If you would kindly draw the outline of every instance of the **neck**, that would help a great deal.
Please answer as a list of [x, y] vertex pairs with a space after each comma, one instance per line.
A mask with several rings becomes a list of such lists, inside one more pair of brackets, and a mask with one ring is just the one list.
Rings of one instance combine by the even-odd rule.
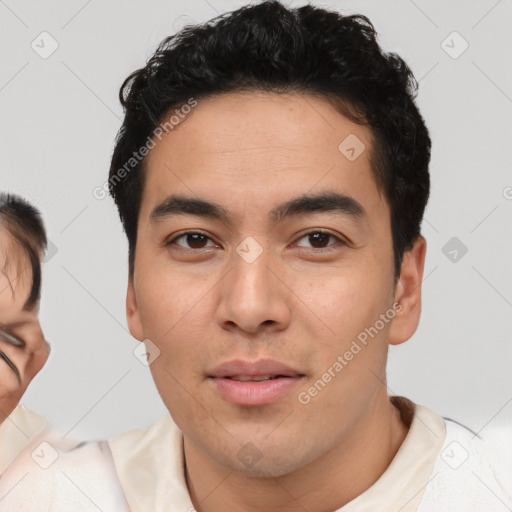
[[237, 474], [217, 464], [203, 452], [197, 448], [185, 437], [184, 442], [186, 457], [186, 479], [192, 501], [197, 512], [220, 512], [226, 510], [236, 510], [246, 512], [275, 512], [285, 510], [292, 512], [325, 512], [339, 509], [371, 487], [387, 469], [407, 435], [408, 427], [402, 422], [399, 412], [386, 395], [365, 415], [339, 444], [309, 464], [293, 472], [277, 478], [253, 478]]

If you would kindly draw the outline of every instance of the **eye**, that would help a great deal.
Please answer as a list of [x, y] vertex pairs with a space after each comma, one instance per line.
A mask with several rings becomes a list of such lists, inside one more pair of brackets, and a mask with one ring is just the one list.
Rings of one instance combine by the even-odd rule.
[[6, 354], [1, 350], [0, 351], [0, 360], [3, 360], [11, 369], [15, 374], [18, 381], [18, 384], [21, 385], [22, 383], [21, 375], [17, 367], [16, 366]]
[[[189, 231], [183, 233], [165, 243], [166, 246], [176, 245], [184, 249], [198, 250], [215, 246], [213, 245], [207, 245], [209, 241], [213, 243], [210, 237], [198, 231]], [[299, 238], [299, 241], [305, 239], [309, 243], [313, 249], [324, 249], [339, 245], [346, 245], [344, 241], [331, 233], [319, 230], [315, 230], [305, 234]], [[298, 247], [306, 247], [308, 246], [297, 243]], [[331, 239], [334, 243], [328, 243]]]
[[[345, 242], [338, 237], [328, 232], [317, 230], [304, 234], [299, 240], [307, 239], [314, 249], [322, 249], [330, 247], [337, 245], [345, 245]], [[334, 239], [336, 243], [328, 244], [329, 239]], [[300, 247], [306, 247], [298, 243], [297, 245]]]
[[[202, 249], [207, 247], [206, 242], [211, 239], [203, 233], [194, 231], [190, 231], [181, 234], [173, 239], [166, 242], [167, 247], [168, 246], [175, 244], [185, 249]], [[183, 240], [186, 245], [179, 244], [177, 240]]]
[[25, 343], [23, 340], [7, 331], [1, 326], [0, 327], [0, 341], [4, 342], [8, 344], [16, 347], [21, 348], [25, 347]]

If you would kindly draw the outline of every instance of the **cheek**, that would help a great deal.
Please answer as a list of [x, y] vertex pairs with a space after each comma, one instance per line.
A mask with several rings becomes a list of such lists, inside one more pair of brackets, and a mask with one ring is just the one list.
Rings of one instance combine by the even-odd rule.
[[200, 301], [206, 292], [206, 286], [188, 282], [176, 272], [152, 274], [146, 273], [143, 282], [138, 284], [137, 293], [137, 298], [141, 323], [144, 337], [150, 339], [160, 350], [159, 356], [150, 367], [158, 388], [166, 389], [175, 388], [176, 384], [173, 377], [179, 377], [180, 382], [190, 381], [196, 367], [207, 338], [204, 326], [200, 324], [205, 321], [204, 307], [207, 301]]
[[196, 279], [185, 278], [175, 271], [165, 272], [143, 272], [144, 279], [137, 287], [137, 300], [142, 326], [146, 336], [165, 341], [173, 336], [176, 331], [182, 329], [185, 325], [192, 330], [191, 322], [201, 307], [201, 299], [207, 291], [206, 285]]
[[350, 332], [350, 326], [363, 324], [367, 315], [371, 313], [373, 302], [379, 299], [376, 295], [376, 287], [370, 283], [375, 283], [375, 279], [366, 272], [359, 273], [355, 267], [329, 269], [329, 271], [315, 276], [308, 275], [306, 280], [301, 281], [300, 275], [295, 277], [294, 292], [299, 300], [295, 302], [297, 310], [306, 308], [308, 315], [302, 315], [304, 319], [309, 318], [309, 322], [315, 322], [326, 331], [325, 339], [329, 339], [329, 335], [344, 338], [346, 334]]
[[[373, 329], [370, 336], [368, 331], [390, 307], [389, 285], [378, 269], [365, 264], [364, 269], [352, 266], [350, 271], [340, 268], [329, 276], [314, 280], [309, 279], [301, 285], [297, 294], [307, 298], [303, 302], [307, 307], [298, 303], [298, 308], [304, 311], [299, 321], [315, 340], [315, 347], [312, 355], [317, 370], [323, 372], [331, 366], [338, 356], [353, 348], [357, 353], [350, 362], [351, 367], [368, 366], [378, 371], [386, 357], [387, 343], [387, 334], [391, 324], [379, 322], [377, 335]], [[362, 348], [358, 351], [357, 346], [353, 347], [352, 342], [359, 339]]]
[[[205, 348], [200, 338], [201, 333], [193, 333], [187, 328], [186, 332], [179, 324], [162, 338], [155, 341], [161, 351], [159, 356], [150, 366], [150, 370], [157, 389], [164, 403], [178, 426], [182, 429], [186, 429], [190, 422], [204, 417], [204, 409], [207, 405], [202, 398], [204, 382], [204, 376], [200, 369], [204, 368], [201, 363], [204, 356]], [[204, 328], [201, 335], [204, 339]]]

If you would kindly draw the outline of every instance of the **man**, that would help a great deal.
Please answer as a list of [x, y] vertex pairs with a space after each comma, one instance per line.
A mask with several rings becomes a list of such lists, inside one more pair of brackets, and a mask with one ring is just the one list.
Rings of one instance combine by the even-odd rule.
[[421, 291], [426, 243], [419, 231], [429, 192], [430, 137], [414, 102], [415, 80], [406, 64], [396, 55], [382, 53], [370, 21], [361, 16], [345, 16], [310, 6], [292, 10], [271, 1], [241, 9], [202, 26], [190, 27], [163, 41], [146, 66], [127, 77], [120, 94], [126, 114], [113, 153], [109, 184], [129, 241], [129, 276], [126, 306], [130, 332], [146, 346], [152, 375], [169, 413], [150, 428], [116, 436], [94, 453], [79, 452], [84, 448], [94, 451], [94, 444], [67, 447], [45, 473], [33, 469], [38, 447], [27, 449], [8, 467], [0, 483], [10, 510], [23, 503], [24, 488], [39, 496], [52, 484], [54, 494], [44, 499], [54, 507], [67, 485], [83, 503], [76, 510], [94, 510], [87, 497], [100, 510], [115, 510], [114, 505], [97, 501], [119, 489], [116, 481], [91, 477], [86, 491], [77, 471], [69, 484], [62, 477], [69, 467], [90, 476], [92, 463], [107, 474], [110, 454], [130, 511], [196, 510], [201, 511], [407, 511], [499, 510], [511, 506], [510, 477], [477, 436], [464, 427], [406, 399], [388, 396], [385, 373], [388, 344], [401, 344], [415, 333], [421, 313]]

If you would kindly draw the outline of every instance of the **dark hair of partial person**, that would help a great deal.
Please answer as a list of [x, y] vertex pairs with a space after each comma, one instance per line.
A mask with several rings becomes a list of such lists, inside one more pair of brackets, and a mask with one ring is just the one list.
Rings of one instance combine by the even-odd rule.
[[109, 174], [109, 191], [115, 202], [129, 242], [129, 269], [133, 273], [138, 219], [143, 189], [146, 159], [141, 159], [122, 180], [115, 180], [116, 174], [164, 120], [168, 112], [193, 98], [197, 100], [228, 92], [257, 91], [281, 93], [305, 93], [326, 99], [342, 114], [352, 121], [369, 128], [373, 142], [370, 155], [371, 168], [378, 189], [385, 197], [390, 207], [390, 222], [393, 241], [395, 280], [399, 277], [404, 252], [411, 249], [418, 236], [430, 189], [429, 167], [431, 147], [429, 132], [415, 102], [419, 86], [410, 68], [397, 54], [384, 52], [378, 44], [375, 28], [365, 15], [345, 15], [309, 5], [289, 9], [276, 0], [269, 0], [221, 15], [203, 24], [185, 26], [180, 32], [164, 39], [144, 67], [130, 74], [123, 83], [119, 94], [125, 115], [115, 142]]
[[32, 275], [32, 283], [29, 295], [25, 303], [24, 308], [28, 310], [35, 306], [39, 301], [41, 293], [41, 284], [42, 280], [41, 273], [41, 261], [47, 246], [47, 237], [43, 221], [40, 212], [23, 198], [13, 194], [0, 192], [0, 226], [4, 226], [8, 231], [14, 240], [25, 253], [30, 264]]

